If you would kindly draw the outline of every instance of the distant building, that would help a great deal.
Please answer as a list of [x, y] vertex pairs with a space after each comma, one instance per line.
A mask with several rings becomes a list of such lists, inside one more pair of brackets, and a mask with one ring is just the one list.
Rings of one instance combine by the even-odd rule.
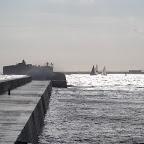
[[18, 75], [29, 75], [33, 77], [33, 79], [50, 79], [53, 73], [53, 65], [49, 65], [47, 62], [46, 66], [37, 66], [30, 64], [26, 64], [25, 60], [22, 60], [22, 62], [15, 65], [5, 66], [3, 68], [3, 74], [8, 75], [13, 75], [11, 74]]
[[129, 73], [132, 74], [140, 74], [144, 72], [141, 70], [129, 70]]

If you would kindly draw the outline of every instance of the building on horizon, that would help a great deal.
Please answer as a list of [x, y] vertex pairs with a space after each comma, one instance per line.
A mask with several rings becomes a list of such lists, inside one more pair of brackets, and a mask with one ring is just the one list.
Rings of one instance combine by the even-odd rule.
[[38, 66], [30, 64], [26, 64], [25, 60], [22, 60], [22, 62], [15, 65], [5, 66], [3, 68], [3, 74], [6, 75], [27, 75], [32, 76], [33, 79], [37, 79], [41, 78], [42, 79], [49, 79], [53, 73], [53, 63], [52, 63], [49, 65], [48, 61], [45, 66]]

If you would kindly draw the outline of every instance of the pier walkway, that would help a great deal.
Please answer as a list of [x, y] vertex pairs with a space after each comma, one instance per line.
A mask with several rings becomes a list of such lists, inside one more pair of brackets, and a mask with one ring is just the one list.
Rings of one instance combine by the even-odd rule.
[[49, 100], [51, 93], [51, 82], [49, 81], [33, 81], [23, 86], [17, 88], [13, 90], [11, 90], [11, 94], [5, 93], [1, 95], [0, 96], [0, 143], [2, 144], [23, 143], [37, 143], [39, 133], [41, 132], [44, 117], [49, 104]]

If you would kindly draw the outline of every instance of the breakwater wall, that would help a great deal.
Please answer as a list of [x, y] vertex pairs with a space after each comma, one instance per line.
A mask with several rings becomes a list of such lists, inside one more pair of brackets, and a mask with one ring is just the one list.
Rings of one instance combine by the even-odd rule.
[[50, 81], [31, 81], [31, 82], [12, 90], [10, 96], [8, 93], [4, 93], [0, 95], [0, 143], [5, 144], [38, 144], [39, 136], [41, 134], [44, 123], [44, 121], [45, 115], [49, 106], [49, 104], [52, 88], [52, 82]]
[[32, 81], [32, 78], [29, 76], [25, 76], [21, 78], [12, 79], [8, 80], [0, 81], [0, 94], [1, 94], [9, 90], [11, 90], [23, 85], [27, 83]]
[[67, 83], [65, 74], [60, 72], [54, 72], [53, 75], [52, 80], [51, 78], [52, 82], [52, 86], [54, 87], [63, 88], [67, 88]]
[[29, 143], [34, 144], [38, 144], [38, 140], [39, 140], [38, 138], [42, 131], [42, 127], [43, 129], [45, 115], [49, 106], [49, 102], [51, 94], [52, 87], [52, 83], [50, 82], [47, 86], [45, 90], [37, 104], [26, 124], [22, 130], [15, 143], [15, 144], [19, 144], [23, 143], [25, 144]]

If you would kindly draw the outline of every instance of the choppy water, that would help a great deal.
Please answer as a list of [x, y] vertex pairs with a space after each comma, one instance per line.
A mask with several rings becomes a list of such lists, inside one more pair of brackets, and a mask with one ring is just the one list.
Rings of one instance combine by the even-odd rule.
[[144, 75], [127, 75], [129, 76], [121, 75], [96, 76], [82, 75], [67, 75], [68, 84], [73, 86], [66, 89], [59, 89], [55, 88], [52, 93], [50, 107], [47, 113], [45, 120], [45, 126], [42, 134], [40, 137], [40, 144], [104, 144], [111, 144], [126, 143], [130, 144], [135, 143], [144, 143]]

